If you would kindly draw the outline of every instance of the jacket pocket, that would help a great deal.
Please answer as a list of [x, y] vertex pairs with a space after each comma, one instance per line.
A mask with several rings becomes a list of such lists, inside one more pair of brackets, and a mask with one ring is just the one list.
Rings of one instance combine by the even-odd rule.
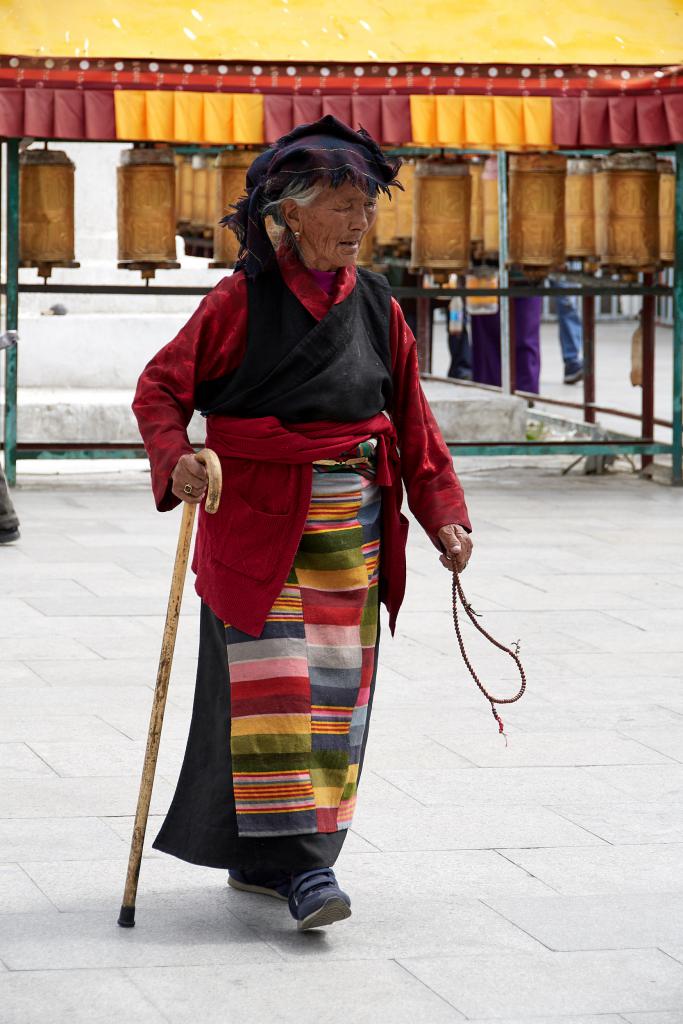
[[233, 570], [255, 580], [264, 581], [272, 577], [279, 561], [278, 555], [286, 538], [289, 515], [266, 512], [254, 508], [235, 491], [231, 489], [224, 494], [224, 500], [227, 506], [226, 514], [218, 523], [207, 516], [209, 557]]

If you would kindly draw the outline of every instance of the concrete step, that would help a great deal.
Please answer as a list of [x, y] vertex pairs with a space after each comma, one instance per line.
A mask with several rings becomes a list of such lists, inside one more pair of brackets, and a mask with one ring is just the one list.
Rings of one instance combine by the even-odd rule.
[[522, 441], [526, 438], [527, 403], [521, 398], [460, 385], [446, 380], [422, 380], [423, 388], [433, 413], [445, 438], [450, 441]]
[[133, 389], [142, 370], [151, 357], [176, 335], [196, 307], [196, 299], [190, 296], [188, 309], [170, 312], [75, 314], [46, 317], [28, 313], [20, 319], [19, 340], [19, 383], [24, 388], [58, 388], [85, 389], [115, 388]]
[[[135, 419], [130, 408], [134, 388], [103, 389], [99, 388], [21, 387], [18, 398], [18, 438], [20, 442], [38, 444], [51, 442], [91, 444], [106, 443], [140, 443]], [[526, 425], [526, 405], [521, 399], [487, 393], [444, 382], [426, 381], [425, 390], [439, 425], [446, 439], [455, 441], [524, 440]], [[190, 427], [190, 437], [193, 443], [202, 443], [205, 436], [205, 421], [196, 413]]]
[[[117, 443], [140, 444], [140, 437], [131, 407], [133, 389], [76, 388], [23, 388], [18, 389], [18, 440], [23, 443], [80, 443], [84, 444]], [[190, 426], [190, 438], [193, 443], [202, 443], [205, 436], [205, 422], [199, 414], [195, 414]]]

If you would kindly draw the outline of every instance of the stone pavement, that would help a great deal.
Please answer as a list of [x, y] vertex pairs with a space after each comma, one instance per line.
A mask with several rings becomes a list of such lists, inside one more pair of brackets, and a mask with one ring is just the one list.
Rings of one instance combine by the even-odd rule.
[[[154, 512], [145, 473], [27, 478], [15, 495], [24, 533], [20, 543], [0, 553], [0, 1024], [213, 1024], [219, 1022], [450, 1024], [461, 1020], [577, 1024], [683, 1024], [683, 494], [619, 472], [605, 477], [560, 476], [561, 461], [516, 462], [462, 460], [461, 470], [476, 527], [476, 554], [463, 582], [485, 625], [506, 642], [521, 638], [529, 690], [520, 703], [500, 708], [508, 733], [508, 747], [457, 654], [449, 612], [449, 581], [427, 539], [412, 529], [408, 599], [394, 640], [385, 632], [376, 706], [357, 818], [337, 868], [353, 899], [354, 917], [323, 932], [296, 934], [284, 904], [228, 890], [224, 875], [148, 851], [142, 866], [136, 929], [124, 932], [116, 927], [178, 520]], [[188, 587], [170, 690], [150, 831], [153, 835], [172, 794], [191, 708], [198, 605]], [[515, 692], [514, 666], [472, 638], [472, 656], [495, 693]]]

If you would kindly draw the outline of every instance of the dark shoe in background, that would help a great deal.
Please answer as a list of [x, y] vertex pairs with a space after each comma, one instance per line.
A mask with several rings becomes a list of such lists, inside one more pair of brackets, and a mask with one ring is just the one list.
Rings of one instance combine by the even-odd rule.
[[564, 378], [564, 385], [572, 385], [577, 383], [582, 380], [584, 376], [584, 372], [583, 367], [579, 368], [571, 373], [565, 373]]

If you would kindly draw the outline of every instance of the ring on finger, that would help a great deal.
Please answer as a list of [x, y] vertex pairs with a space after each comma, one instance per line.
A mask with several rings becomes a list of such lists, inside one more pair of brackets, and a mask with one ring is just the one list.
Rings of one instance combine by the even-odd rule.
[[184, 493], [191, 495], [193, 492], [193, 488], [191, 484], [190, 483], [186, 483], [183, 488]]

